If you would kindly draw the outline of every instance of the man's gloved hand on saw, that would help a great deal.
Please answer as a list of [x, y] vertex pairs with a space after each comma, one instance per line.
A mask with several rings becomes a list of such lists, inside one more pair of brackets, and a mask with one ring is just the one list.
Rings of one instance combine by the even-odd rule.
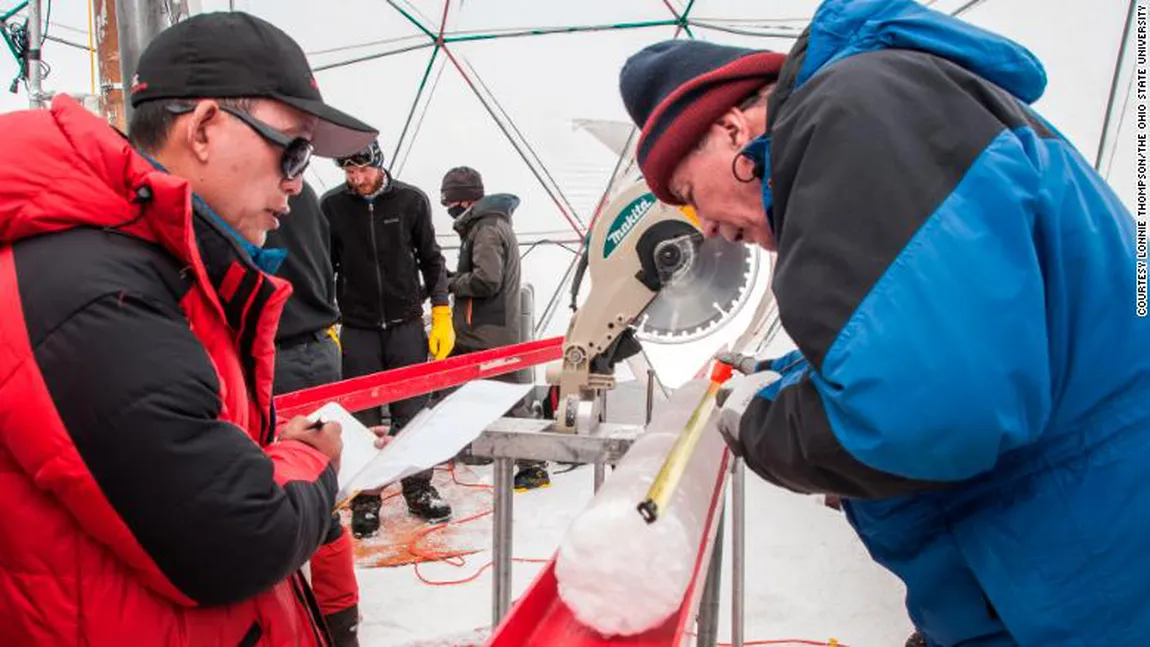
[[[772, 360], [760, 360], [755, 357], [738, 353], [724, 352], [715, 355], [716, 361], [731, 366], [736, 372], [718, 392], [716, 402], [720, 409], [718, 428], [734, 454], [739, 457], [744, 457], [744, 446], [740, 436], [740, 422], [755, 397], [792, 370], [805, 362], [798, 350]], [[764, 394], [765, 400], [770, 401], [770, 394]]]
[[719, 352], [713, 357], [717, 361], [730, 366], [744, 375], [748, 375], [767, 370], [773, 370], [781, 374], [785, 374], [805, 361], [800, 351], [796, 350], [779, 357], [769, 360], [761, 360], [753, 356], [730, 352]]
[[[760, 360], [751, 356], [725, 352], [717, 354], [714, 359], [732, 367], [737, 373], [723, 385], [716, 397], [717, 403], [720, 408], [718, 428], [734, 455], [744, 458], [745, 446], [740, 434], [742, 420], [750, 405], [757, 396], [769, 403], [777, 389], [769, 388], [791, 373], [804, 367], [806, 362], [798, 350], [773, 360]], [[824, 504], [832, 509], [841, 510], [841, 497], [829, 494], [824, 497]]]
[[717, 425], [719, 431], [735, 456], [740, 458], [744, 456], [744, 448], [740, 436], [740, 422], [753, 400], [761, 391], [780, 379], [781, 375], [768, 369], [760, 372], [753, 372], [748, 375], [742, 373], [742, 369], [732, 366], [738, 371], [723, 386], [716, 395], [716, 404], [721, 407]]

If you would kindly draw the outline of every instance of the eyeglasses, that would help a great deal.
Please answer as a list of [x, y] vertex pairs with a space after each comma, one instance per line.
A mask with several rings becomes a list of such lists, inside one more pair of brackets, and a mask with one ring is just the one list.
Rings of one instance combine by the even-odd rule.
[[[286, 180], [294, 180], [302, 175], [310, 163], [314, 150], [313, 143], [302, 137], [291, 137], [265, 123], [238, 109], [224, 105], [219, 105], [220, 110], [234, 117], [248, 126], [267, 141], [283, 149], [283, 153], [281, 157], [281, 170]], [[184, 105], [171, 105], [167, 109], [174, 114], [185, 114], [193, 111], [196, 106]]]

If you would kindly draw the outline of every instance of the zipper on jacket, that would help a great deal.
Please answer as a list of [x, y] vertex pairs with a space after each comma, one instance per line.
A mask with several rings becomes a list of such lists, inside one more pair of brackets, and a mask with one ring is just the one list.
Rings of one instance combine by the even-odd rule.
[[259, 641], [262, 637], [262, 629], [258, 623], [254, 621], [248, 631], [238, 645], [238, 647], [256, 647]]
[[380, 318], [377, 324], [382, 328], [386, 328], [387, 317], [384, 308], [384, 304], [382, 280], [382, 275], [380, 269], [380, 260], [378, 256], [378, 248], [374, 218], [374, 200], [368, 200], [371, 243], [373, 254], [373, 261], [375, 273], [377, 280], [377, 294]]
[[327, 625], [326, 621], [310, 587], [306, 581], [301, 571], [297, 571], [288, 578], [295, 598], [305, 612], [305, 618], [309, 621], [318, 647], [333, 647], [334, 643]]

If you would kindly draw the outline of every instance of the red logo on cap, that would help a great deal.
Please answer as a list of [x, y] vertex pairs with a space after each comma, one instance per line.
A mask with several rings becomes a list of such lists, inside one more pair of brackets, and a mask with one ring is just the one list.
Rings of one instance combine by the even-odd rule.
[[310, 84], [312, 88], [318, 91], [319, 90], [318, 83], [315, 77], [311, 75], [310, 80]]
[[148, 85], [146, 82], [141, 82], [138, 75], [133, 75], [132, 82], [130, 88], [130, 94], [135, 94], [139, 92], [147, 89]]

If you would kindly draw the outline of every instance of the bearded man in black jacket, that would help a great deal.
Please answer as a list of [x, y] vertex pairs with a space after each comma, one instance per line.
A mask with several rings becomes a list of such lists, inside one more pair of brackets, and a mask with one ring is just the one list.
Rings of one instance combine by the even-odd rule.
[[[375, 141], [367, 149], [336, 162], [345, 171], [347, 183], [326, 193], [320, 205], [331, 226], [331, 259], [336, 278], [336, 293], [341, 314], [342, 376], [346, 379], [427, 361], [429, 354], [436, 360], [449, 356], [455, 341], [448, 295], [445, 261], [435, 237], [428, 198], [420, 189], [395, 179], [384, 168], [383, 154]], [[403, 495], [412, 514], [435, 524], [450, 519], [451, 509], [431, 484], [431, 469], [402, 480]], [[379, 493], [363, 493], [353, 500], [352, 532], [358, 537], [370, 536], [378, 530], [380, 501]], [[391, 433], [396, 433], [427, 404], [427, 395], [390, 403]], [[383, 419], [377, 408], [355, 414], [367, 426], [379, 426]], [[423, 328], [423, 300], [431, 299], [432, 323], [430, 337]]]

